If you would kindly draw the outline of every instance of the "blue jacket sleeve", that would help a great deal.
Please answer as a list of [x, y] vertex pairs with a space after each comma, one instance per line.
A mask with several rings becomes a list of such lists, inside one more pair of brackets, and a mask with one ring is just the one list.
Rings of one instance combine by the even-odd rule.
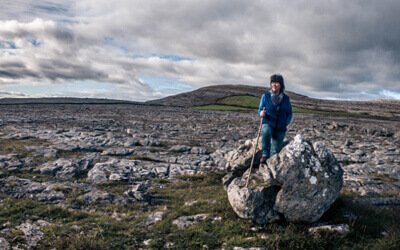
[[262, 110], [263, 112], [263, 110], [265, 106], [265, 94], [263, 94], [263, 95], [260, 102], [258, 113], [259, 116]]
[[288, 99], [288, 105], [289, 105], [287, 113], [286, 126], [290, 124], [289, 123], [291, 122], [293, 116], [292, 107], [289, 97]]

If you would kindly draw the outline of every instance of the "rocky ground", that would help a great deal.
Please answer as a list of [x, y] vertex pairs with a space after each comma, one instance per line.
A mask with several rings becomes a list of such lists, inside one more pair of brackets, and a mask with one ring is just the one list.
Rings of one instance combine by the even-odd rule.
[[[212, 111], [175, 107], [126, 104], [91, 105], [61, 104], [54, 105], [44, 104], [35, 105], [0, 105], [0, 206], [12, 199], [23, 199], [28, 198], [46, 204], [55, 204], [65, 208], [90, 212], [93, 204], [117, 204], [122, 205], [136, 203], [151, 205], [158, 202], [150, 199], [149, 189], [154, 186], [162, 187], [163, 180], [177, 182], [177, 176], [195, 174], [212, 171], [226, 171], [229, 166], [226, 156], [247, 140], [256, 137], [260, 118], [252, 111]], [[292, 140], [296, 134], [300, 133], [309, 141], [323, 141], [333, 152], [344, 170], [344, 183], [342, 192], [355, 199], [379, 206], [400, 205], [400, 122], [365, 118], [320, 115], [316, 114], [296, 113], [289, 127], [286, 140]], [[7, 241], [16, 230], [25, 234], [25, 246], [34, 246], [43, 236], [39, 224], [32, 224], [28, 221], [15, 227], [9, 222], [4, 222], [0, 229], [0, 244], [15, 244]], [[120, 194], [116, 194], [102, 187], [115, 182], [127, 183]], [[182, 227], [195, 221], [205, 219], [204, 214], [181, 221]], [[150, 225], [158, 220], [157, 215], [153, 215]], [[29, 233], [35, 237], [29, 238]]]

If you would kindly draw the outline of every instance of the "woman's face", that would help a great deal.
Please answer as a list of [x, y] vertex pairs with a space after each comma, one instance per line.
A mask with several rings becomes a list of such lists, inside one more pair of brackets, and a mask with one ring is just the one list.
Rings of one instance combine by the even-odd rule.
[[272, 91], [276, 94], [280, 93], [281, 87], [279, 82], [271, 82], [271, 87]]

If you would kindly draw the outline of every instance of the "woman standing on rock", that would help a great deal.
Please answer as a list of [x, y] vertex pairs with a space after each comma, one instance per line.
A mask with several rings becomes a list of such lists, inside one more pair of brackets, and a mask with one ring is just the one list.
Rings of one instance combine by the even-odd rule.
[[281, 74], [273, 74], [270, 78], [271, 91], [265, 93], [261, 99], [258, 114], [263, 117], [261, 133], [262, 131], [262, 154], [261, 163], [265, 163], [267, 159], [280, 151], [286, 133], [287, 127], [292, 118], [292, 106], [289, 97], [284, 92], [285, 87], [283, 78]]

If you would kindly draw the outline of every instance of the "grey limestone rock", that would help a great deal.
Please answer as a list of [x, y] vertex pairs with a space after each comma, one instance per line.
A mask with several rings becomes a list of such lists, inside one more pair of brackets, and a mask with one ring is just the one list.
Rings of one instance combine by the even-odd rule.
[[25, 148], [28, 150], [33, 151], [35, 156], [37, 156], [47, 158], [52, 157], [56, 157], [57, 155], [58, 150], [55, 149], [51, 147], [41, 146], [26, 146]]
[[190, 216], [182, 216], [174, 220], [173, 221], [172, 223], [176, 225], [178, 226], [176, 227], [183, 229], [191, 226], [196, 223], [201, 222], [207, 219], [209, 215], [207, 214], [196, 214], [198, 215]]
[[169, 170], [169, 177], [172, 178], [178, 175], [193, 175], [199, 173], [200, 173], [200, 168], [196, 166], [185, 165], [175, 164], [171, 164]]
[[313, 227], [309, 228], [309, 232], [315, 235], [319, 235], [320, 231], [321, 232], [327, 231], [336, 233], [344, 237], [345, 236], [349, 233], [350, 230], [349, 225], [345, 224], [340, 224], [338, 225], [326, 225]]
[[44, 233], [41, 230], [39, 225], [33, 224], [29, 222], [27, 222], [18, 226], [17, 229], [22, 231], [24, 234], [24, 238], [28, 246], [28, 247], [32, 247], [36, 246], [39, 241], [44, 237]]
[[184, 145], [176, 145], [171, 147], [170, 146], [169, 151], [178, 152], [187, 152], [191, 150], [192, 149], [188, 146]]
[[208, 154], [208, 152], [206, 148], [200, 147], [192, 147], [190, 151], [193, 154], [201, 155], [202, 154]]
[[274, 156], [267, 162], [267, 166], [260, 168], [260, 172], [263, 176], [265, 181], [271, 181], [282, 186], [278, 194], [274, 209], [283, 214], [287, 220], [292, 221], [313, 222], [319, 219], [327, 210], [331, 206], [338, 196], [342, 187], [343, 179], [343, 171], [331, 151], [325, 147], [324, 143], [318, 142], [312, 144], [303, 140], [301, 135], [297, 135], [291, 143], [278, 154]]
[[158, 147], [162, 145], [162, 143], [158, 140], [150, 138], [147, 138], [139, 140], [139, 144], [143, 146], [149, 146]]
[[85, 159], [67, 159], [62, 158], [55, 161], [53, 162], [49, 162], [45, 163], [34, 172], [39, 172], [45, 174], [49, 174], [53, 175], [58, 179], [64, 180], [68, 180], [78, 175], [89, 167], [90, 161]]
[[149, 192], [149, 185], [146, 183], [142, 183], [144, 182], [140, 183], [139, 183], [132, 186], [132, 188], [127, 191], [124, 192], [124, 196], [130, 201], [133, 202], [135, 201], [148, 202], [151, 200], [151, 196]]
[[343, 177], [343, 171], [330, 150], [322, 142], [316, 142], [312, 144], [304, 140], [299, 133], [280, 153], [268, 159], [267, 164], [262, 164], [250, 183], [250, 185], [247, 189], [244, 184], [250, 171], [246, 171], [242, 176], [237, 177], [231, 173], [226, 176], [224, 180], [228, 195], [229, 200], [234, 210], [240, 217], [250, 219], [260, 224], [270, 223], [278, 219], [277, 214], [281, 214], [289, 221], [313, 222], [319, 219], [323, 214], [332, 204], [338, 196], [342, 187]]
[[91, 204], [99, 203], [106, 204], [117, 203], [115, 198], [117, 198], [115, 196], [106, 192], [103, 192], [97, 189], [93, 188], [93, 189], [77, 198], [81, 200], [86, 202], [84, 203]]
[[62, 192], [53, 190], [55, 185], [52, 183], [45, 183], [47, 182], [41, 183], [37, 182], [27, 179], [20, 178], [13, 176], [11, 176], [6, 178], [0, 179], [1, 182], [6, 184], [2, 187], [0, 187], [0, 191], [16, 198], [25, 198], [25, 197], [38, 199], [40, 201], [55, 203], [58, 203], [65, 200], [65, 196]]
[[126, 181], [144, 178], [164, 178], [168, 176], [169, 166], [163, 163], [158, 163], [146, 161], [131, 160], [123, 159], [119, 159], [113, 158], [106, 162], [100, 163], [96, 163], [92, 169], [88, 173], [87, 183], [104, 183], [108, 181]]
[[24, 162], [19, 159], [13, 157], [15, 156], [11, 155], [0, 155], [0, 169], [6, 169], [9, 171], [13, 172], [21, 170], [23, 168]]
[[5, 238], [0, 237], [0, 249], [9, 250], [10, 248], [11, 250], [10, 245]]
[[141, 224], [145, 226], [150, 226], [162, 220], [162, 215], [163, 217], [164, 212], [160, 211], [161, 212], [156, 212], [152, 214], [150, 214], [144, 221], [143, 220]]
[[118, 156], [125, 156], [130, 154], [134, 152], [134, 150], [133, 149], [123, 148], [111, 148], [104, 150], [101, 154], [101, 155]]

